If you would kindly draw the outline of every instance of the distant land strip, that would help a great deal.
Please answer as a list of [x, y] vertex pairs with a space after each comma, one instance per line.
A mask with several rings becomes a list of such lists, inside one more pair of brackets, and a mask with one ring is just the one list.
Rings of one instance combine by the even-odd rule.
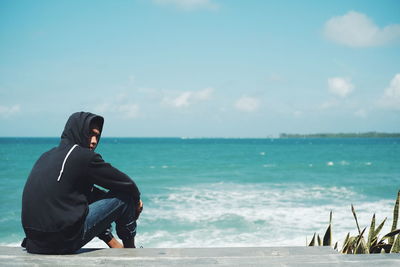
[[366, 132], [364, 133], [327, 133], [305, 134], [292, 134], [282, 133], [278, 136], [281, 138], [400, 138], [400, 133], [393, 133], [371, 132]]

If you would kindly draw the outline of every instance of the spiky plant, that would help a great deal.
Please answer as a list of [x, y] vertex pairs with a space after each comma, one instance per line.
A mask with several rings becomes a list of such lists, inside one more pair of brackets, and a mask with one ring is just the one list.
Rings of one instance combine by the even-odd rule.
[[[396, 229], [398, 220], [400, 196], [400, 190], [398, 192], [393, 212], [393, 221], [391, 231], [385, 235], [379, 240], [379, 234], [387, 219], [386, 217], [375, 229], [376, 222], [375, 215], [373, 215], [369, 229], [368, 237], [366, 242], [363, 236], [366, 228], [362, 230], [360, 229], [355, 209], [353, 205], [350, 206], [355, 220], [358, 232], [358, 235], [352, 236], [348, 233], [343, 243], [343, 248], [339, 251], [344, 254], [358, 254], [381, 253], [400, 253], [400, 229]], [[328, 246], [332, 246], [332, 212], [331, 210], [329, 224], [321, 243], [320, 236], [315, 233], [311, 241], [308, 246], [316, 246], [316, 235], [318, 240], [318, 245]], [[336, 241], [334, 248], [337, 251], [337, 243]]]

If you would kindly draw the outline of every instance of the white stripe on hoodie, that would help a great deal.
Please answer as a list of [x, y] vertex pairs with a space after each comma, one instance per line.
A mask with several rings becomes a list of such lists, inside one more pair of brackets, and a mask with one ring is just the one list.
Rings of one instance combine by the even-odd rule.
[[61, 167], [60, 173], [57, 179], [58, 183], [60, 181], [62, 174], [64, 170], [64, 168], [66, 161], [71, 153], [78, 145], [76, 144], [74, 144], [71, 148], [66, 155], [62, 164], [62, 169]]

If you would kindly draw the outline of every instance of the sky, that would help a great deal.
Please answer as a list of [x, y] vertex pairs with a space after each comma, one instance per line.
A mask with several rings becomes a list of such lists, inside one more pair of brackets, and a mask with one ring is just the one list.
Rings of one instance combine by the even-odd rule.
[[348, 0], [344, 1], [292, 0], [271, 1], [265, 0], [84, 0], [46, 1], [0, 0], [0, 136], [60, 136], [68, 116], [77, 111], [89, 111], [105, 117], [103, 136], [120, 137], [268, 137], [286, 133], [367, 132], [400, 132], [400, 0]]

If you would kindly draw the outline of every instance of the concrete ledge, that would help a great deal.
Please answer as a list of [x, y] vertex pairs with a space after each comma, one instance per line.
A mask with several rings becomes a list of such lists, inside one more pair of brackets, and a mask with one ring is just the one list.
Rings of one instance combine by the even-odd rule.
[[27, 253], [24, 249], [15, 247], [8, 247], [0, 246], [0, 266], [99, 266], [181, 266], [207, 266], [211, 265], [226, 266], [362, 266], [400, 266], [400, 254], [349, 255], [342, 255], [328, 247], [276, 247], [234, 248], [189, 248], [163, 249], [159, 248], [131, 249], [81, 249], [78, 254], [70, 255], [36, 255]]

